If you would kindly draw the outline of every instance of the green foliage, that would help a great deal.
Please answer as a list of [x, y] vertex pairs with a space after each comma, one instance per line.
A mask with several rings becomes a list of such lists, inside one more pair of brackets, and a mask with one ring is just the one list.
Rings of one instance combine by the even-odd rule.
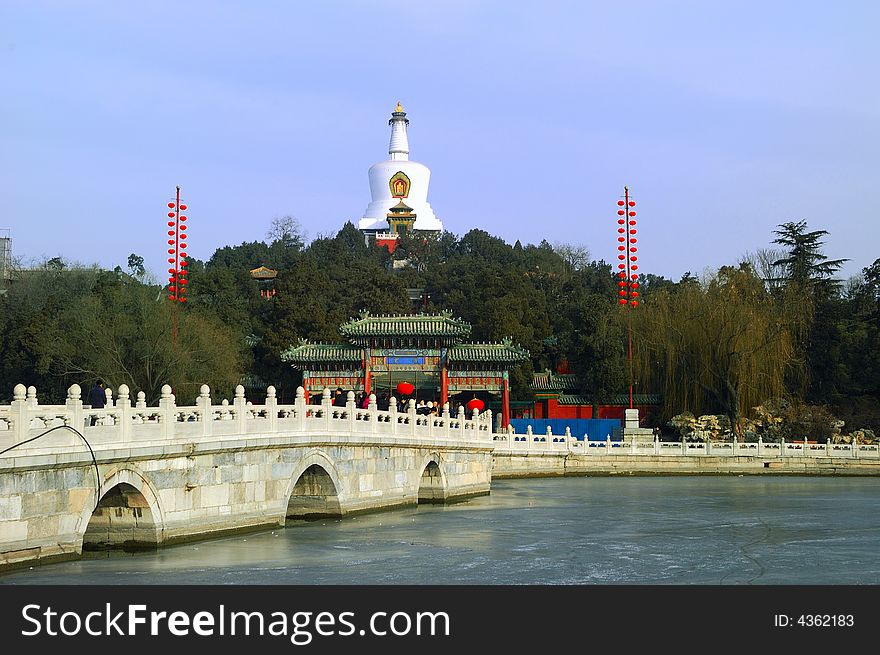
[[[246, 366], [243, 353], [234, 332], [215, 317], [172, 305], [165, 300], [166, 294], [160, 287], [146, 285], [127, 275], [54, 263], [22, 273], [2, 300], [0, 315], [0, 395], [9, 396], [15, 384], [35, 385], [43, 402], [62, 402], [69, 385], [75, 382], [87, 387], [95, 378], [102, 378], [114, 389], [125, 382], [133, 394], [143, 390], [148, 400], [155, 401], [163, 384], [171, 384], [177, 394], [195, 394], [202, 383], [231, 391]], [[176, 348], [172, 344], [173, 315], [177, 311], [178, 336]]]
[[747, 264], [738, 268], [724, 267], [704, 285], [686, 283], [669, 290], [658, 290], [634, 317], [639, 373], [645, 379], [652, 371], [660, 376], [667, 417], [687, 410], [697, 415], [723, 413], [738, 430], [742, 416], [767, 398], [783, 395], [788, 371], [799, 366], [794, 335], [805, 320], [806, 305], [796, 297], [788, 297], [777, 303]]

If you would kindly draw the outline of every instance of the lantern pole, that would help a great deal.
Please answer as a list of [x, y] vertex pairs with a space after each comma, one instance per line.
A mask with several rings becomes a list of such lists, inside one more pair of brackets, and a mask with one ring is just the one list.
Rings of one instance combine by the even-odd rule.
[[186, 301], [185, 295], [187, 280], [186, 242], [187, 236], [186, 216], [180, 213], [187, 210], [187, 206], [180, 201], [180, 186], [177, 184], [175, 199], [168, 203], [168, 208], [174, 211], [168, 211], [168, 251], [169, 274], [168, 299], [173, 303], [172, 312], [172, 347], [176, 349], [178, 330], [178, 305]]
[[634, 380], [632, 320], [632, 309], [638, 306], [638, 280], [637, 247], [635, 211], [635, 201], [629, 198], [628, 186], [624, 186], [624, 200], [619, 200], [618, 221], [618, 243], [619, 258], [618, 268], [619, 304], [627, 308], [627, 333], [628, 347], [627, 351], [629, 371], [629, 409], [633, 409], [633, 388]]

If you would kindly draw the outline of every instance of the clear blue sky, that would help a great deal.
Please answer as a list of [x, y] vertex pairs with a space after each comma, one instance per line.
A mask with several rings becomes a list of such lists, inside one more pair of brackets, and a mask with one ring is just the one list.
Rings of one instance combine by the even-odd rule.
[[430, 202], [447, 229], [459, 235], [476, 226], [512, 241], [585, 244], [595, 258], [615, 259], [616, 201], [627, 183], [638, 203], [642, 271], [673, 277], [733, 262], [746, 252], [768, 246], [777, 223], [805, 219], [812, 229], [827, 229], [826, 254], [850, 259], [842, 274], [848, 277], [880, 257], [877, 190], [880, 173], [879, 3], [869, 2], [638, 1], [513, 3], [500, 1], [222, 2], [54, 2], [3, 0], [0, 10], [0, 200], [0, 228], [12, 228], [14, 254], [28, 261], [59, 255], [84, 263], [125, 266], [128, 253], [139, 253], [159, 279], [165, 278], [165, 204], [179, 184], [190, 207], [191, 255], [206, 260], [219, 246], [264, 238], [273, 216], [297, 216], [310, 237], [336, 232], [346, 220], [357, 221], [369, 201], [367, 168], [387, 156], [389, 113], [399, 99], [409, 114], [411, 157], [432, 168]]

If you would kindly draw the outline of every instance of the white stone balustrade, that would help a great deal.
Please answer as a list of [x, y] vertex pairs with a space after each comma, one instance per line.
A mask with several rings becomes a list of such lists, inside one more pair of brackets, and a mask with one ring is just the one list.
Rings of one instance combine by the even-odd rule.
[[767, 457], [771, 458], [790, 457], [880, 459], [880, 446], [873, 444], [806, 444], [802, 441], [765, 443], [761, 441], [751, 443], [733, 442], [662, 442], [656, 439], [652, 441], [613, 441], [609, 438], [604, 441], [590, 441], [585, 438], [579, 440], [571, 435], [567, 428], [565, 435], [553, 435], [549, 426], [544, 434], [534, 434], [529, 426], [524, 434], [516, 434], [511, 426], [507, 432], [494, 433], [492, 437], [496, 455], [523, 454], [527, 452], [536, 454], [553, 454], [562, 451], [572, 454], [606, 456], [618, 455], [622, 456], [643, 455], [658, 456]]
[[351, 391], [344, 407], [333, 406], [329, 388], [322, 392], [320, 405], [306, 405], [304, 390], [299, 387], [293, 405], [278, 404], [275, 387], [268, 387], [265, 403], [257, 406], [246, 400], [244, 388], [240, 385], [235, 389], [232, 404], [226, 398], [217, 403], [207, 385], [202, 385], [193, 406], [179, 406], [170, 386], [163, 386], [157, 407], [147, 407], [143, 392], [138, 393], [137, 402], [132, 406], [129, 387], [120, 385], [115, 401], [111, 390], [107, 389], [107, 406], [99, 409], [83, 408], [81, 388], [75, 384], [70, 387], [65, 405], [39, 405], [36, 389], [17, 385], [14, 390], [12, 403], [0, 406], [0, 451], [20, 443], [7, 455], [16, 456], [82, 447], [82, 441], [73, 431], [59, 430], [44, 438], [24, 443], [53, 427], [67, 425], [81, 433], [94, 448], [107, 448], [120, 444], [141, 444], [183, 440], [187, 441], [220, 440], [243, 436], [258, 438], [271, 438], [276, 435], [295, 436], [300, 432], [306, 439], [322, 433], [361, 435], [384, 439], [390, 437], [405, 443], [472, 442], [492, 442], [491, 412], [475, 413], [468, 419], [462, 407], [457, 417], [450, 416], [448, 403], [440, 416], [422, 416], [417, 414], [414, 402], [410, 401], [405, 408], [399, 408], [395, 398], [386, 412], [377, 408], [375, 396], [371, 394], [368, 409], [356, 408]]
[[[510, 425], [506, 431], [494, 432], [491, 411], [475, 412], [469, 419], [463, 407], [453, 416], [447, 402], [438, 416], [417, 415], [414, 401], [400, 407], [393, 397], [387, 412], [377, 408], [375, 395], [371, 394], [367, 410], [356, 407], [350, 391], [344, 407], [333, 406], [329, 388], [322, 392], [320, 405], [306, 405], [303, 388], [298, 388], [293, 405], [278, 404], [275, 387], [268, 387], [264, 405], [254, 405], [246, 400], [243, 386], [237, 386], [231, 405], [227, 399], [215, 402], [207, 385], [202, 385], [193, 406], [179, 406], [168, 384], [163, 387], [157, 407], [148, 407], [141, 391], [133, 407], [128, 386], [120, 385], [114, 401], [111, 389], [107, 389], [107, 405], [100, 409], [83, 408], [80, 386], [73, 384], [64, 405], [40, 405], [36, 388], [16, 385], [10, 405], [0, 405], [0, 451], [26, 441], [53, 427], [68, 425], [82, 433], [93, 447], [179, 440], [221, 440], [244, 435], [269, 438], [276, 434], [313, 436], [317, 433], [364, 435], [418, 442], [455, 441], [490, 441], [496, 454], [621, 455], [737, 457], [741, 456], [770, 458], [791, 457], [880, 459], [880, 446], [864, 444], [814, 444], [797, 442], [684, 442], [588, 440], [575, 438], [567, 428], [565, 434], [554, 435], [549, 426], [544, 433], [534, 434], [530, 426], [524, 434], [517, 434]], [[56, 430], [51, 436], [20, 445], [8, 454], [23, 455], [30, 451], [56, 452], [60, 449], [83, 446], [80, 438], [70, 431]]]

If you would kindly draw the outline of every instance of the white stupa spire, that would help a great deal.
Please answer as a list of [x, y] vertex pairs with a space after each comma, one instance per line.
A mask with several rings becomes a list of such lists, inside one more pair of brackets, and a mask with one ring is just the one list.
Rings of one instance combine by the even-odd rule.
[[389, 152], [392, 161], [405, 161], [409, 159], [409, 150], [407, 132], [407, 126], [409, 122], [400, 102], [398, 102], [395, 110], [392, 114], [392, 118], [388, 121], [391, 126], [391, 136], [389, 148]]

